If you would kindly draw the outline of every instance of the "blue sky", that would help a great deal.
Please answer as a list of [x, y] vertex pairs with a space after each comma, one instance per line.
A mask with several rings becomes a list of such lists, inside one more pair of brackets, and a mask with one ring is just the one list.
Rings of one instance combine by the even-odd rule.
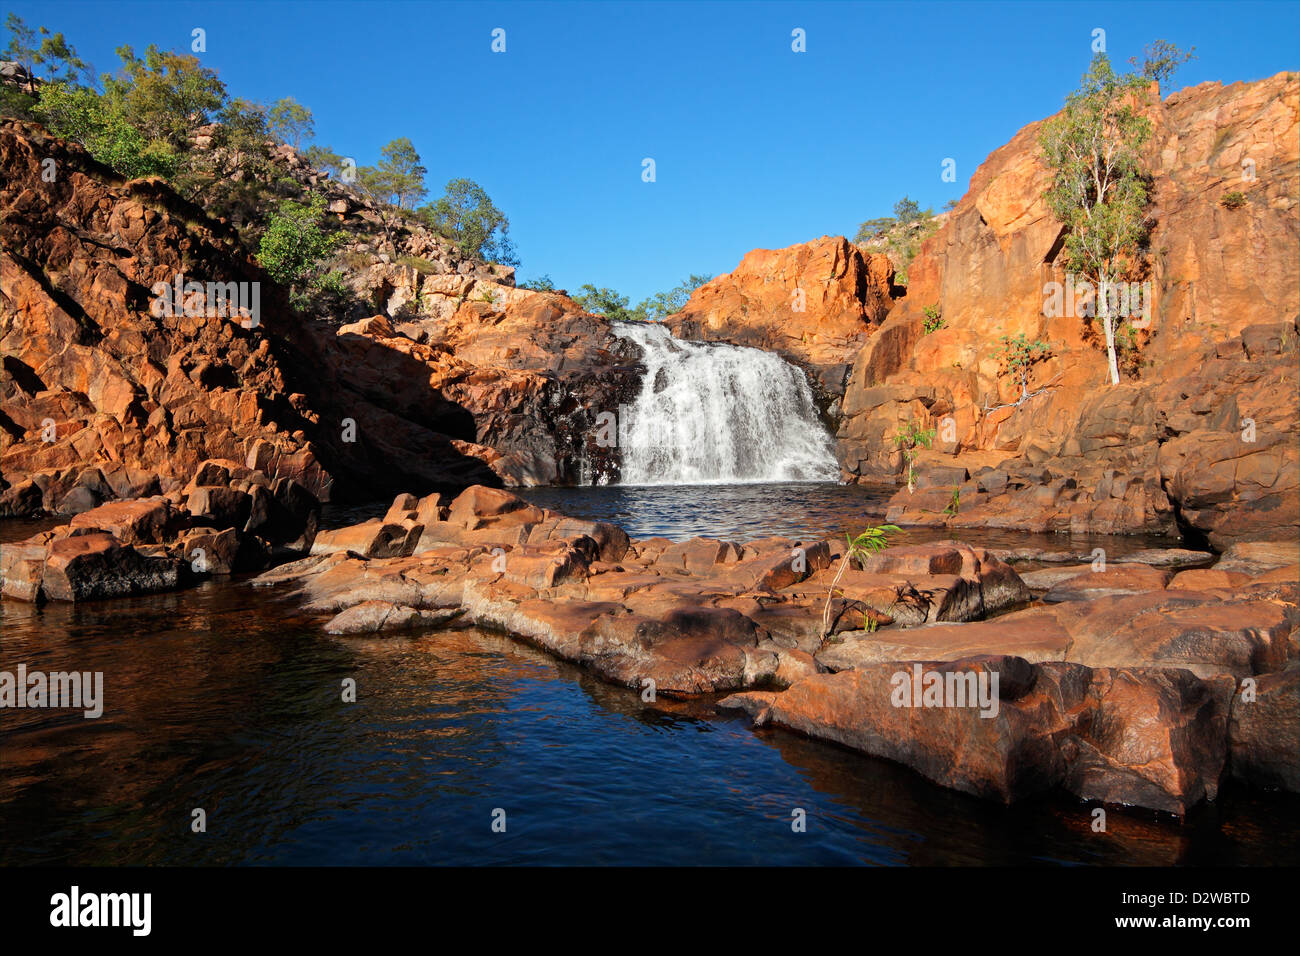
[[[289, 94], [314, 110], [318, 140], [365, 165], [395, 136], [410, 136], [427, 167], [432, 199], [453, 176], [478, 180], [510, 218], [524, 278], [548, 273], [560, 288], [607, 284], [638, 300], [696, 273], [729, 272], [748, 249], [782, 247], [826, 234], [852, 234], [863, 219], [888, 214], [903, 193], [936, 209], [964, 192], [974, 168], [1025, 124], [1055, 112], [1088, 64], [1094, 28], [1106, 29], [1107, 53], [1120, 65], [1157, 37], [1197, 50], [1198, 59], [1182, 67], [1174, 86], [1256, 79], [1299, 68], [1300, 3], [1230, 3], [651, 3], [52, 2], [3, 4], [33, 24], [60, 30], [99, 71], [116, 69], [119, 44], [189, 50], [192, 28], [207, 30], [205, 64], [216, 69], [234, 95], [268, 103]], [[492, 29], [506, 29], [506, 53], [491, 52]], [[791, 52], [791, 30], [805, 29], [807, 52]], [[655, 159], [657, 181], [642, 182], [642, 159]], [[956, 183], [941, 180], [943, 159], [956, 160]]]

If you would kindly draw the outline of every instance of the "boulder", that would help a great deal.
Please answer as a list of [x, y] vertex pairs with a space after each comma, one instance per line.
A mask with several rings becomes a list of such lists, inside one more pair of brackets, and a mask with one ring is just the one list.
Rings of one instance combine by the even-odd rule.
[[143, 556], [131, 546], [122, 544], [109, 534], [98, 531], [59, 539], [50, 544], [45, 562], [41, 589], [50, 600], [79, 601], [152, 593], [174, 589], [179, 581], [179, 562], [169, 558]]

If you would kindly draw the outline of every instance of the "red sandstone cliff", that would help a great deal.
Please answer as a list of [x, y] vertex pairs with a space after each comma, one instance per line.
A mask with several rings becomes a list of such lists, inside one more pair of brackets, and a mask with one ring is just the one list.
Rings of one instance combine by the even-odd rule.
[[[586, 314], [565, 296], [516, 290], [490, 268], [462, 262], [432, 263], [452, 274], [427, 276], [373, 259], [384, 279], [371, 307], [401, 315], [400, 333], [384, 319], [343, 328], [296, 314], [225, 224], [213, 221], [158, 180], [125, 181], [76, 145], [51, 137], [34, 124], [0, 121], [0, 338], [5, 361], [0, 408], [0, 514], [83, 511], [104, 500], [173, 491], [185, 484], [205, 459], [238, 460], [269, 475], [295, 478], [320, 497], [370, 498], [400, 488], [456, 487], [472, 483], [529, 483], [572, 477], [592, 417], [636, 377], [605, 322]], [[196, 282], [258, 283], [260, 322], [247, 326], [236, 317], [172, 314], [154, 308], [154, 283], [174, 284], [177, 274]], [[398, 308], [393, 298], [423, 280], [425, 311]], [[41, 175], [45, 160], [54, 160], [53, 181]]]
[[[1028, 126], [978, 168], [967, 194], [910, 266], [908, 287], [894, 300], [878, 257], [858, 255], [844, 240], [825, 238], [785, 250], [752, 252], [735, 272], [704, 285], [668, 324], [679, 334], [771, 348], [815, 370], [831, 361], [852, 361], [837, 432], [840, 462], [849, 480], [896, 482], [904, 463], [890, 437], [908, 420], [937, 427], [936, 445], [920, 459], [931, 491], [900, 495], [890, 516], [912, 522], [1084, 531], [1170, 531], [1179, 525], [1208, 534], [1217, 544], [1298, 527], [1297, 318], [1300, 314], [1300, 96], [1296, 73], [1255, 82], [1200, 85], [1174, 93], [1148, 110], [1155, 127], [1146, 158], [1153, 175], [1149, 263], [1152, 317], [1122, 385], [1106, 385], [1104, 358], [1088, 322], [1075, 316], [1045, 317], [1045, 284], [1067, 280], [1058, 259], [1062, 229], [1042, 198], [1050, 177], [1039, 158], [1037, 122]], [[1029, 388], [1038, 395], [1014, 407], [1020, 389], [997, 368], [998, 336], [1022, 333], [1050, 344], [1052, 359], [1035, 366]], [[808, 291], [806, 313], [789, 309], [790, 288], [797, 283]], [[939, 308], [945, 327], [926, 335], [923, 328], [926, 307]], [[1222, 200], [1230, 191], [1244, 192], [1246, 202], [1234, 209]], [[961, 500], [958, 515], [944, 515], [956, 489]]]
[[683, 310], [665, 321], [674, 334], [687, 339], [728, 342], [772, 351], [805, 368], [822, 388], [824, 398], [837, 399], [843, 393], [851, 361], [893, 306], [893, 267], [886, 255], [866, 253], [840, 236], [823, 238], [781, 250], [757, 249], [747, 253], [735, 271], [710, 281], [696, 290]]

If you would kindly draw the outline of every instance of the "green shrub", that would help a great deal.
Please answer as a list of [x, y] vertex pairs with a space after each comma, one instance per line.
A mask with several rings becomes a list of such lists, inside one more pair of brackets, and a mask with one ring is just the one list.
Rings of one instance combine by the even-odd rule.
[[319, 286], [322, 263], [344, 238], [342, 234], [325, 232], [321, 227], [325, 211], [324, 197], [312, 195], [307, 205], [285, 200], [271, 220], [259, 244], [258, 261], [274, 280], [289, 287], [293, 293], [300, 294], [311, 288]]

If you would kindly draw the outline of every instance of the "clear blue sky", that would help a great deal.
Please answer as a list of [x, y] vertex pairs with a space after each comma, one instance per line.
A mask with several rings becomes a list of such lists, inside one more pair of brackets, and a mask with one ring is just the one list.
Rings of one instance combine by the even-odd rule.
[[[479, 181], [510, 218], [524, 278], [548, 272], [559, 287], [575, 289], [584, 282], [613, 286], [636, 301], [693, 273], [730, 271], [751, 247], [776, 248], [828, 234], [852, 234], [863, 219], [888, 214], [903, 193], [935, 208], [962, 194], [977, 164], [1025, 124], [1055, 112], [1088, 64], [1093, 28], [1104, 27], [1111, 60], [1121, 65], [1157, 37], [1197, 50], [1198, 59], [1183, 67], [1174, 85], [1256, 79], [1299, 68], [1300, 3], [1268, 3], [650, 3], [49, 2], [3, 4], [29, 22], [60, 30], [100, 72], [116, 68], [119, 43], [189, 50], [194, 26], [208, 31], [204, 63], [216, 69], [234, 95], [268, 103], [289, 94], [315, 112], [317, 140], [368, 165], [394, 136], [410, 136], [424, 160], [433, 197], [455, 176]], [[506, 29], [506, 53], [491, 53], [491, 30]], [[956, 159], [957, 183], [941, 182], [941, 161]], [[807, 53], [791, 52], [791, 30], [806, 30]], [[641, 182], [644, 157], [657, 161], [657, 182]]]

